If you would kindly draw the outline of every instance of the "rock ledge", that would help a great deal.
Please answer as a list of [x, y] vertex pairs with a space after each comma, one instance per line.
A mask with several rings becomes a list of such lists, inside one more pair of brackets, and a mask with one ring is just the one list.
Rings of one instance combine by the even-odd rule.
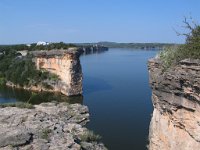
[[95, 150], [104, 150], [106, 149], [104, 145], [95, 141], [83, 141], [81, 137], [88, 131], [84, 126], [89, 120], [88, 108], [79, 104], [72, 104], [72, 105], [65, 103], [43, 103], [39, 105], [34, 105], [34, 109], [24, 109], [13, 107], [0, 108], [1, 113], [0, 116], [0, 150], [69, 150], [67, 149], [78, 150], [86, 149]]

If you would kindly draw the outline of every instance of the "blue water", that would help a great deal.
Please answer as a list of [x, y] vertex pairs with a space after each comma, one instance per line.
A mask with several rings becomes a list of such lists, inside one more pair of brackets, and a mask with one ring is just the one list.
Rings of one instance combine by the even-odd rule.
[[91, 116], [91, 121], [87, 126], [103, 137], [103, 141], [110, 150], [141, 150], [146, 149], [148, 138], [148, 130], [152, 112], [151, 93], [148, 81], [147, 60], [156, 55], [157, 51], [146, 51], [127, 49], [109, 49], [109, 51], [98, 55], [90, 55], [82, 56], [81, 59], [82, 67], [84, 75], [84, 99], [83, 103], [89, 107]]
[[[84, 77], [83, 83], [84, 91], [83, 97], [78, 97], [71, 99], [62, 95], [45, 94], [34, 98], [29, 102], [35, 103], [39, 103], [43, 101], [50, 101], [52, 100], [65, 101], [73, 103], [75, 102], [82, 103], [88, 106], [90, 110], [90, 123], [86, 126], [102, 136], [102, 140], [110, 150], [141, 150], [145, 149], [148, 142], [148, 130], [152, 112], [151, 93], [148, 81], [147, 60], [156, 55], [157, 51], [150, 51], [127, 49], [109, 49], [109, 51], [103, 53], [80, 56]], [[20, 101], [26, 101], [30, 98], [31, 92], [10, 89], [8, 88], [0, 88], [0, 103]]]

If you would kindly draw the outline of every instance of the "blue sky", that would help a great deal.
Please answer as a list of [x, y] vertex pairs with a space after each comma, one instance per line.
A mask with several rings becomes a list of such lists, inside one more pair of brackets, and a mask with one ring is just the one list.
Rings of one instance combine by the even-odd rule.
[[184, 16], [191, 16], [198, 22], [200, 22], [200, 0], [169, 0], [165, 1], [159, 0], [0, 0], [0, 44], [30, 43], [39, 41], [60, 42], [58, 41], [71, 42], [93, 42], [104, 41], [127, 42], [163, 42], [184, 43], [184, 37], [178, 37], [174, 31], [173, 28], [183, 33], [182, 22]]

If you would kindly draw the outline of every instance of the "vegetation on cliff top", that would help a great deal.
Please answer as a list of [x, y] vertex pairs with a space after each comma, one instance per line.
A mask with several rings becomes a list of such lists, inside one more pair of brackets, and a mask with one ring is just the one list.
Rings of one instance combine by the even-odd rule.
[[17, 52], [18, 51], [11, 49], [13, 50], [8, 50], [2, 55], [0, 55], [0, 85], [4, 84], [8, 81], [10, 81], [16, 85], [25, 86], [29, 86], [41, 84], [43, 87], [47, 87], [47, 83], [43, 81], [47, 80], [56, 81], [60, 79], [55, 75], [50, 73], [43, 70], [37, 70], [35, 65], [33, 61], [32, 62], [32, 57], [28, 55], [27, 57], [20, 57]]
[[186, 34], [182, 34], [178, 33], [179, 35], [183, 35], [186, 36], [186, 40], [185, 44], [178, 46], [164, 48], [166, 49], [160, 53], [159, 56], [163, 63], [164, 70], [165, 69], [166, 69], [173, 65], [174, 65], [178, 64], [181, 60], [186, 59], [200, 59], [200, 25], [193, 23], [192, 24], [187, 21], [187, 19], [186, 19], [183, 21], [186, 26], [185, 26], [190, 32]]

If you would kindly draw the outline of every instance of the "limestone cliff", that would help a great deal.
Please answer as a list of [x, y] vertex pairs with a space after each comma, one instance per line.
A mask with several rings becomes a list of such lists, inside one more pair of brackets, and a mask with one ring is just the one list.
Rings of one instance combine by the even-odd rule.
[[150, 82], [152, 89], [152, 98], [154, 109], [152, 119], [150, 124], [149, 139], [149, 149], [152, 150], [200, 150], [200, 60], [185, 60], [181, 61], [178, 65], [173, 67], [167, 71], [163, 73], [161, 62], [157, 59], [151, 59], [149, 62], [149, 66]]
[[50, 51], [37, 51], [32, 53], [34, 57], [34, 59], [37, 69], [43, 69], [55, 74], [59, 76], [60, 80], [56, 83], [52, 83], [50, 82], [47, 84], [51, 84], [53, 91], [57, 91], [62, 93], [68, 96], [77, 95], [82, 94], [82, 71], [80, 63], [79, 56], [80, 55], [78, 51], [70, 50], [52, 50]]

